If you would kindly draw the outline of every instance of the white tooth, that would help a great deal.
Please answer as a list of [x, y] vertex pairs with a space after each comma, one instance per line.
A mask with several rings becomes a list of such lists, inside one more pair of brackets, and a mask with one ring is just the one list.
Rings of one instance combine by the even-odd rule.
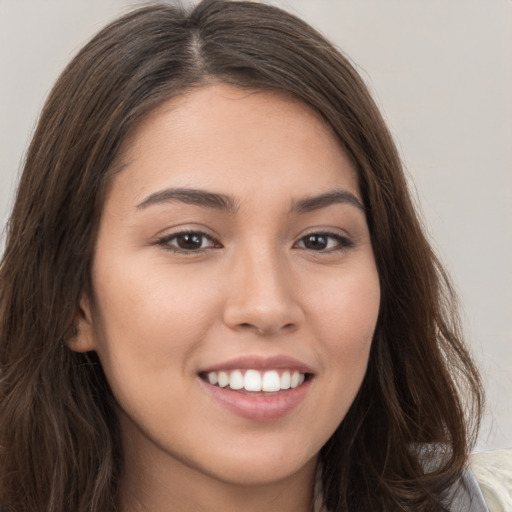
[[291, 379], [290, 372], [288, 371], [284, 371], [282, 375], [280, 381], [280, 385], [281, 389], [289, 389], [291, 384]]
[[239, 370], [232, 371], [229, 377], [229, 385], [231, 389], [236, 390], [242, 389], [244, 386], [244, 378], [242, 374]]
[[274, 371], [266, 371], [263, 376], [262, 383], [262, 391], [269, 392], [279, 391], [281, 388], [280, 383], [280, 379], [277, 371], [273, 370]]
[[229, 383], [229, 378], [227, 373], [222, 371], [221, 370], [218, 374], [218, 385], [223, 388], [227, 386]]
[[[298, 371], [294, 371], [292, 375], [291, 376], [291, 380], [290, 387], [293, 388], [297, 387], [299, 384], [300, 375]], [[219, 375], [219, 381], [220, 379], [220, 373]]]
[[261, 376], [259, 372], [255, 370], [246, 370], [244, 377], [244, 388], [248, 391], [261, 391]]
[[300, 386], [304, 381], [305, 380], [305, 376], [304, 374], [300, 374], [298, 385]]
[[207, 375], [208, 380], [210, 384], [214, 385], [218, 383], [218, 376], [216, 372], [209, 372]]

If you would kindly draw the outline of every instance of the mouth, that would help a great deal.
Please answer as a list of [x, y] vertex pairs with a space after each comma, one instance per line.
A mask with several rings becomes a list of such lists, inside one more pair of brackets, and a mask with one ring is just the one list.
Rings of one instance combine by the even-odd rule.
[[294, 369], [270, 369], [266, 370], [250, 369], [229, 369], [217, 371], [202, 372], [198, 375], [202, 380], [216, 387], [243, 393], [256, 393], [263, 396], [297, 388], [306, 381], [312, 379], [312, 374]]
[[225, 410], [245, 419], [258, 422], [266, 422], [280, 420], [286, 417], [294, 418], [293, 413], [306, 398], [309, 394], [314, 376], [312, 369], [301, 362], [287, 356], [263, 357], [249, 357], [239, 358], [204, 369], [198, 373], [199, 381], [208, 396]]

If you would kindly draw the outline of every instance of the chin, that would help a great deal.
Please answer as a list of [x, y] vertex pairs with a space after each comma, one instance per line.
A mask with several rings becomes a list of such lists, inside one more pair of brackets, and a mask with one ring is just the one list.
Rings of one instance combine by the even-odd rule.
[[317, 455], [309, 460], [290, 460], [290, 457], [277, 459], [270, 457], [266, 459], [249, 460], [241, 459], [225, 461], [222, 465], [214, 468], [214, 471], [209, 474], [217, 480], [221, 480], [232, 485], [241, 486], [266, 486], [279, 483], [297, 475], [299, 473], [314, 475], [316, 467]]
[[203, 458], [202, 462], [209, 473], [219, 479], [237, 485], [266, 485], [285, 480], [302, 472], [306, 474], [314, 474], [316, 466], [318, 450], [305, 439], [299, 440], [290, 435], [284, 438], [281, 434], [273, 439], [258, 438], [235, 444], [222, 444], [222, 452]]

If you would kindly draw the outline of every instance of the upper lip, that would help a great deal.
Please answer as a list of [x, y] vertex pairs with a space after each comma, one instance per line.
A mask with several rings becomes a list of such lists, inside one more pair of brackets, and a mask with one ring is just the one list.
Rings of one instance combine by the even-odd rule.
[[250, 369], [261, 370], [267, 370], [278, 369], [296, 370], [302, 373], [313, 373], [311, 367], [300, 361], [292, 357], [283, 355], [279, 355], [268, 357], [253, 355], [255, 356], [243, 356], [234, 358], [221, 363], [204, 368], [198, 373], [205, 373], [229, 370], [246, 370]]

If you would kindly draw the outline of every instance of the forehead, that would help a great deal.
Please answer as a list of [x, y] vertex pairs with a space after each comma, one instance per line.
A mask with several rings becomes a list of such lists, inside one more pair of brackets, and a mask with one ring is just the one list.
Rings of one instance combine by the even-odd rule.
[[122, 171], [114, 177], [113, 188], [130, 188], [135, 201], [159, 188], [168, 186], [221, 188], [223, 192], [236, 195], [266, 190], [270, 195], [278, 189], [291, 194], [306, 195], [324, 192], [326, 187], [342, 187], [350, 190], [358, 195], [357, 176], [352, 163], [330, 127], [317, 112], [299, 100], [279, 92], [246, 90], [223, 84], [217, 84], [196, 89], [166, 102], [145, 117], [126, 140], [121, 152]]

